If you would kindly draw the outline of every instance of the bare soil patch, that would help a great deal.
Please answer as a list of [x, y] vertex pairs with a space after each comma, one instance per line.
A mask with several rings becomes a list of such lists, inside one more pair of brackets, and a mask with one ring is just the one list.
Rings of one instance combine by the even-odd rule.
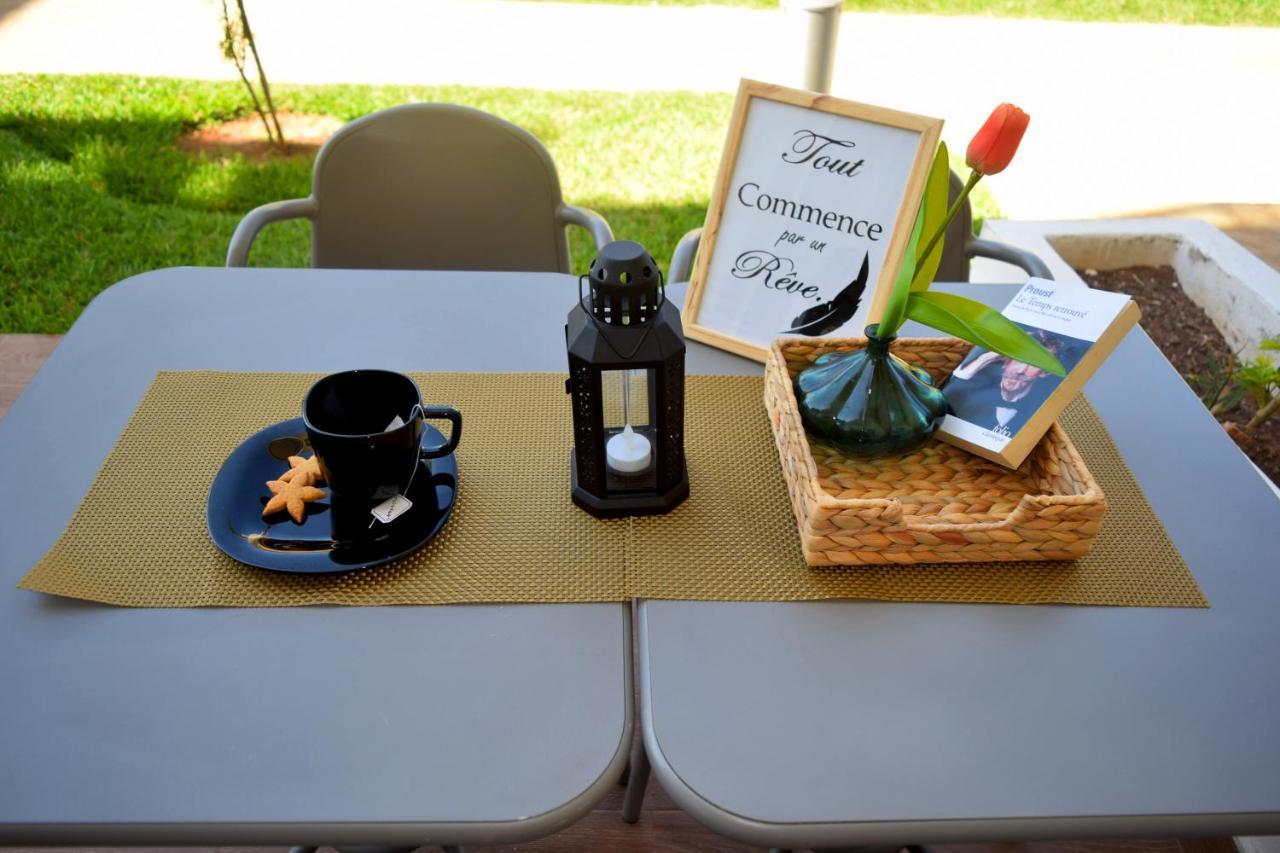
[[193, 154], [209, 154], [216, 157], [238, 154], [253, 160], [264, 160], [269, 158], [312, 155], [344, 123], [341, 119], [328, 115], [281, 112], [278, 116], [286, 144], [283, 148], [272, 145], [268, 140], [261, 120], [255, 112], [226, 122], [195, 129], [178, 140], [178, 148]]
[[[1077, 270], [1090, 287], [1127, 294], [1137, 302], [1142, 313], [1141, 325], [1164, 354], [1202, 400], [1211, 388], [1240, 366], [1237, 357], [1210, 319], [1185, 293], [1171, 267], [1137, 266], [1109, 271]], [[1273, 417], [1248, 434], [1239, 428], [1250, 420], [1258, 407], [1253, 399], [1246, 395], [1236, 405], [1213, 413], [1240, 447], [1273, 481], [1280, 482], [1280, 419]]]

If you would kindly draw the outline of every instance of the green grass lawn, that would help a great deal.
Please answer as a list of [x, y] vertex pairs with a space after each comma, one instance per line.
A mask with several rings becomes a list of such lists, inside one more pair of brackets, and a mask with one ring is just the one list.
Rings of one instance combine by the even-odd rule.
[[[843, 5], [846, 11], [1029, 18], [1082, 21], [1116, 21], [1219, 25], [1280, 26], [1280, 2], [1276, 0], [844, 0]], [[730, 5], [754, 8], [777, 8], [779, 0], [575, 0], [581, 2], [638, 5]]]
[[[308, 194], [311, 161], [304, 156], [256, 162], [240, 157], [196, 157], [178, 150], [174, 143], [189, 129], [246, 114], [248, 105], [238, 84], [99, 76], [0, 76], [0, 332], [65, 332], [91, 298], [110, 284], [146, 270], [179, 265], [222, 265], [231, 233], [242, 215], [261, 203]], [[273, 87], [281, 109], [333, 115], [347, 121], [381, 108], [412, 101], [445, 101], [476, 106], [527, 128], [548, 146], [558, 166], [566, 200], [596, 209], [608, 219], [617, 236], [644, 243], [665, 268], [681, 234], [702, 224], [724, 139], [732, 97], [718, 94], [552, 92], [464, 87], [341, 86]], [[303, 222], [270, 225], [255, 242], [252, 263], [266, 266], [307, 266], [310, 228]], [[591, 241], [579, 229], [570, 229], [575, 271], [584, 269], [591, 257]], [[997, 215], [991, 196], [978, 195], [975, 215]]]

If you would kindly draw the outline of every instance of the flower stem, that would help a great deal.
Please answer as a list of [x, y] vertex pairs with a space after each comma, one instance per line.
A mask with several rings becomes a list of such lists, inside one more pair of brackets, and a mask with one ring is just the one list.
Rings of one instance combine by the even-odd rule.
[[1271, 398], [1267, 404], [1258, 410], [1245, 427], [1245, 431], [1250, 431], [1259, 426], [1269, 418], [1280, 411], [1280, 395]]
[[943, 221], [936, 232], [932, 236], [924, 249], [918, 257], [912, 280], [920, 270], [931, 253], [941, 240], [947, 229], [968, 197], [972, 190], [983, 177], [983, 173], [973, 170], [962, 190], [950, 206]]

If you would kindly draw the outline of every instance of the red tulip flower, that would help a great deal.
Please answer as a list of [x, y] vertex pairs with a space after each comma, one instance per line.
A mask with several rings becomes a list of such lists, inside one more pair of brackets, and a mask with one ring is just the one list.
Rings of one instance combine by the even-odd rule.
[[1014, 156], [1029, 123], [1029, 115], [1012, 104], [1002, 103], [991, 114], [969, 144], [966, 155], [966, 163], [975, 172], [985, 175], [997, 174], [1006, 168]]
[[[929, 293], [929, 287], [937, 273], [945, 232], [984, 175], [1002, 172], [1012, 160], [1029, 123], [1029, 115], [1007, 102], [998, 106], [972, 140], [965, 156], [971, 172], [961, 192], [953, 199], [939, 222], [937, 212], [946, 202], [950, 180], [949, 155], [945, 142], [939, 145], [927, 175], [924, 194], [908, 244], [907, 255], [896, 272], [890, 292], [874, 330], [875, 337], [891, 339], [908, 318], [963, 339], [1011, 359], [1063, 377], [1065, 370], [1055, 355], [1011, 321], [981, 303], [960, 296]], [[922, 249], [918, 248], [926, 226], [934, 232]]]
[[943, 239], [944, 234], [973, 189], [984, 176], [998, 173], [1008, 166], [1017, 150], [1029, 123], [1029, 115], [1012, 104], [1001, 103], [992, 113], [971, 141], [966, 153], [966, 163], [972, 170], [962, 190], [949, 207], [942, 222], [917, 257], [912, 280], [925, 265], [927, 259]]

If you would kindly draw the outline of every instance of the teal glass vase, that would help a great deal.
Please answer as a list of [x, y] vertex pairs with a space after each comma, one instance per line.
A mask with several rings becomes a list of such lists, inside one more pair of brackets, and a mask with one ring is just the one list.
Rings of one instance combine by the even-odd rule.
[[904, 453], [923, 444], [940, 425], [947, 411], [946, 399], [925, 370], [910, 365], [888, 351], [895, 337], [876, 337], [876, 325], [866, 328], [867, 347], [856, 351], [826, 353], [796, 376], [794, 386], [804, 427], [811, 435], [851, 456], [864, 458]]

